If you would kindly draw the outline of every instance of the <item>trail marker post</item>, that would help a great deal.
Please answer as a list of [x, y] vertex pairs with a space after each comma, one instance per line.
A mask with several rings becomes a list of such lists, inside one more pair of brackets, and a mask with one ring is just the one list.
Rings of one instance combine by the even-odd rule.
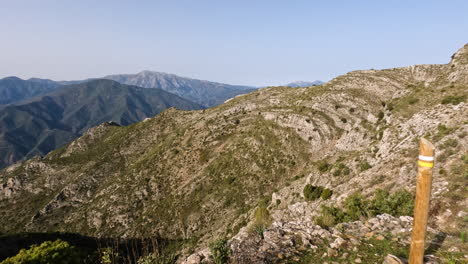
[[418, 171], [416, 189], [416, 193], [414, 213], [414, 218], [410, 249], [409, 264], [423, 264], [424, 251], [425, 245], [425, 238], [427, 226], [430, 201], [432, 180], [432, 171], [434, 164], [434, 151], [435, 149], [432, 143], [422, 137], [420, 140], [420, 146], [418, 164]]

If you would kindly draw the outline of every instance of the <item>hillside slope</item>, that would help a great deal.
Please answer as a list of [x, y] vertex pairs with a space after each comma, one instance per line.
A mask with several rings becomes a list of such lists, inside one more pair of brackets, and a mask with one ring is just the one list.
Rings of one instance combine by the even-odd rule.
[[147, 89], [124, 85], [108, 80], [97, 80], [81, 84], [65, 86], [50, 93], [8, 106], [0, 110], [0, 168], [25, 158], [30, 158], [35, 155], [44, 155], [50, 151], [63, 145], [78, 137], [89, 128], [105, 122], [113, 121], [123, 125], [127, 125], [155, 115], [167, 108], [172, 107], [188, 110], [203, 108], [201, 106], [159, 89]]
[[[146, 121], [123, 127], [104, 124], [89, 130], [80, 138], [43, 158], [36, 158], [0, 171], [0, 232], [39, 231], [64, 231], [96, 236], [144, 237], [154, 233], [169, 238], [185, 240], [179, 261], [192, 253], [190, 263], [198, 263], [207, 252], [206, 245], [222, 237], [231, 238], [232, 258], [241, 263], [286, 262], [287, 252], [293, 252], [298, 259], [318, 247], [311, 234], [326, 232], [316, 229], [314, 219], [321, 214], [320, 205], [338, 206], [353, 193], [360, 191], [364, 197], [371, 197], [379, 187], [393, 193], [400, 190], [414, 191], [418, 138], [425, 136], [435, 143], [437, 150], [430, 225], [448, 234], [443, 250], [453, 245], [463, 252], [467, 247], [458, 240], [458, 231], [467, 229], [467, 140], [468, 126], [466, 122], [468, 78], [468, 44], [455, 54], [448, 65], [420, 65], [379, 71], [371, 70], [350, 72], [323, 85], [305, 88], [271, 87], [238, 97], [225, 104], [209, 109], [187, 112], [171, 108]], [[307, 183], [332, 190], [331, 197], [311, 201], [305, 198], [303, 191]], [[255, 229], [255, 223], [266, 217], [265, 229]], [[400, 225], [407, 227], [411, 221], [404, 217]], [[325, 234], [320, 238], [328, 241], [330, 237]], [[348, 260], [344, 254], [340, 262]], [[393, 222], [388, 216], [385, 221]]]
[[254, 87], [235, 85], [231, 85], [182, 77], [172, 74], [148, 71], [143, 71], [137, 74], [129, 74], [111, 75], [103, 77], [105, 79], [110, 79], [125, 84], [148, 88], [158, 88], [177, 95], [207, 107], [215, 106], [221, 104], [226, 100], [234, 97], [238, 95], [247, 93], [255, 90]]

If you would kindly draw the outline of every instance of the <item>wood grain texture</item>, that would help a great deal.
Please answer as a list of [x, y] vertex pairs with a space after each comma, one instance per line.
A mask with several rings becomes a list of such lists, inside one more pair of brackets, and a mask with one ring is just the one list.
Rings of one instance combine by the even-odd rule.
[[[428, 218], [428, 214], [430, 203], [432, 176], [432, 167], [418, 166], [418, 170], [416, 192], [413, 228], [411, 239], [410, 253], [409, 264], [422, 264], [423, 260], [425, 244], [425, 240]], [[421, 137], [419, 155], [430, 157], [434, 156], [435, 149], [432, 143]]]

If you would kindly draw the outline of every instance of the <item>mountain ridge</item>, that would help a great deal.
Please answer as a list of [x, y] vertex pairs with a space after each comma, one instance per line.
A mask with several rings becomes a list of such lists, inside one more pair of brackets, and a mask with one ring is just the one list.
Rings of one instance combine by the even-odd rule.
[[[384, 214], [369, 218], [360, 203], [386, 191], [385, 197], [396, 197], [398, 193], [414, 192], [419, 137], [427, 137], [437, 148], [434, 171], [430, 229], [446, 234], [437, 254], [441, 258], [454, 247], [463, 253], [467, 246], [459, 241], [459, 231], [467, 228], [465, 218], [468, 205], [466, 184], [468, 136], [466, 92], [468, 88], [468, 53], [466, 44], [447, 65], [418, 65], [392, 69], [353, 71], [319, 86], [298, 88], [284, 87], [267, 87], [233, 99], [222, 105], [198, 111], [183, 111], [171, 108], [148, 120], [123, 127], [104, 124], [89, 130], [82, 137], [44, 157], [16, 164], [0, 171], [0, 232], [12, 231], [73, 232], [94, 236], [143, 237], [152, 234], [184, 241], [177, 252], [179, 263], [199, 263], [213, 257], [209, 245], [220, 240], [231, 252], [230, 259], [242, 263], [257, 263], [261, 261], [287, 262], [289, 258], [306, 263], [308, 254], [314, 260], [347, 262], [351, 253], [363, 263], [380, 263], [385, 256], [366, 255], [364, 250], [392, 240], [396, 245], [385, 244], [381, 247], [393, 251], [408, 247], [408, 229], [412, 221], [410, 215], [390, 216]], [[336, 220], [351, 197], [355, 211], [361, 215], [355, 223]], [[328, 190], [328, 196], [311, 199], [311, 190]], [[401, 227], [407, 231], [393, 233], [391, 226]], [[353, 233], [345, 235], [346, 230], [355, 228], [362, 238]], [[329, 228], [319, 228], [326, 216]], [[399, 199], [391, 203], [403, 204]]]
[[159, 88], [175, 94], [194, 102], [210, 107], [218, 105], [222, 103], [226, 100], [241, 94], [244, 94], [255, 90], [256, 88], [248, 86], [232, 85], [184, 77], [173, 74], [145, 70], [135, 74], [125, 74], [109, 75], [102, 78], [107, 79], [111, 79], [126, 84], [134, 85], [146, 88]]
[[201, 106], [171, 94], [159, 89], [147, 89], [124, 85], [108, 80], [95, 80], [85, 83], [66, 86], [37, 97], [27, 99], [14, 105], [8, 105], [0, 111], [0, 139], [2, 151], [0, 167], [4, 166], [23, 158], [29, 158], [35, 155], [43, 155], [56, 148], [61, 146], [80, 135], [87, 129], [100, 123], [113, 121], [125, 125], [151, 117], [168, 107], [176, 106], [185, 109], [201, 109]]

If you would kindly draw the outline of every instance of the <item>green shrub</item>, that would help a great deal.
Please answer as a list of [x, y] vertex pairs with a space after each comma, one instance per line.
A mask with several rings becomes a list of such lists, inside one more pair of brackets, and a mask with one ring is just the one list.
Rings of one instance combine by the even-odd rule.
[[137, 262], [137, 264], [153, 264], [158, 263], [158, 257], [154, 254], [149, 254], [149, 255], [142, 257], [139, 258]]
[[330, 168], [331, 167], [329, 163], [325, 160], [322, 160], [317, 163], [318, 170], [323, 173], [328, 171]]
[[346, 165], [342, 163], [337, 163], [339, 164], [335, 165], [335, 169], [333, 173], [333, 176], [348, 175], [349, 175], [350, 171], [350, 170]]
[[119, 255], [117, 251], [116, 253], [112, 248], [106, 247], [107, 248], [102, 248], [99, 250], [100, 262], [102, 264], [111, 264], [115, 262], [114, 260], [118, 259]]
[[210, 251], [212, 255], [211, 257], [214, 263], [217, 264], [223, 264], [228, 263], [230, 252], [230, 250], [227, 244], [227, 239], [223, 238], [217, 240], [209, 245]]
[[1, 262], [1, 264], [56, 264], [67, 263], [74, 264], [83, 263], [87, 256], [81, 252], [67, 242], [58, 239], [55, 241], [46, 241], [39, 245], [33, 245], [28, 249], [21, 249], [19, 253], [15, 256], [8, 258]]
[[408, 102], [411, 106], [412, 105], [416, 103], [419, 102], [419, 98], [417, 98], [411, 97], [413, 98], [409, 98]]
[[359, 193], [353, 194], [346, 198], [343, 204], [343, 209], [331, 206], [332, 207], [322, 206], [321, 215], [315, 219], [316, 224], [326, 227], [332, 226], [338, 223], [358, 220], [363, 217], [369, 217], [385, 213], [395, 216], [412, 215], [414, 207], [414, 198], [412, 194], [405, 190], [400, 190], [391, 195], [390, 195], [388, 191], [378, 189], [372, 199], [366, 199]]
[[361, 172], [369, 169], [373, 167], [366, 161], [361, 163], [360, 162], [359, 167]]
[[458, 145], [458, 141], [456, 139], [450, 138], [451, 139], [447, 139], [442, 145], [442, 148], [450, 148], [448, 147], [452, 148], [456, 147]]
[[366, 217], [369, 216], [368, 207], [368, 202], [363, 198], [362, 194], [358, 193], [354, 193], [348, 197], [347, 198], [344, 202], [344, 207], [349, 220], [353, 221], [358, 220], [362, 217]]
[[341, 173], [341, 171], [337, 169], [333, 172], [333, 176], [339, 176]]
[[394, 216], [413, 215], [414, 207], [414, 196], [409, 192], [405, 190], [400, 190], [392, 194], [389, 198], [389, 200], [391, 207], [392, 210], [388, 213]]
[[465, 96], [447, 96], [443, 98], [441, 102], [443, 104], [447, 104], [458, 105], [460, 103], [465, 101]]
[[391, 195], [390, 195], [388, 191], [379, 189], [374, 196], [370, 203], [369, 209], [372, 215], [376, 215], [386, 213], [394, 216], [411, 215], [413, 214], [414, 204], [414, 199], [412, 194], [405, 190], [400, 190]]
[[323, 193], [324, 188], [320, 186], [316, 186], [308, 184], [304, 187], [303, 192], [304, 196], [306, 200], [312, 201], [317, 199], [321, 197], [322, 191]]
[[379, 118], [377, 119], [383, 119], [384, 117], [384, 113], [385, 112], [381, 111], [379, 112], [377, 117]]
[[315, 223], [323, 227], [330, 227], [342, 222], [348, 221], [348, 219], [347, 215], [342, 209], [335, 207], [322, 205], [321, 208], [321, 215], [315, 218]]
[[326, 188], [322, 191], [321, 195], [321, 199], [326, 200], [327, 200], [332, 196], [333, 192], [333, 191], [327, 188]]

